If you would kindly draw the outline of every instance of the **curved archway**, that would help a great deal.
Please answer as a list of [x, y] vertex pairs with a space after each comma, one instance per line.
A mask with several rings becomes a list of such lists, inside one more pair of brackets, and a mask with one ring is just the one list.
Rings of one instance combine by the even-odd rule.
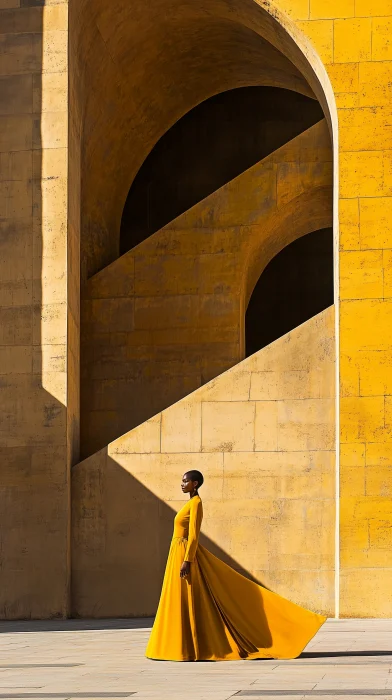
[[[334, 154], [337, 148], [336, 113], [331, 86], [322, 63], [298, 28], [268, 0], [199, 0], [153, 0], [147, 4], [142, 0], [115, 0], [109, 5], [102, 0], [80, 0], [71, 13], [74, 68], [71, 86], [74, 108], [71, 118], [71, 141], [77, 155], [81, 187], [72, 203], [76, 231], [81, 221], [82, 278], [84, 283], [85, 337], [85, 386], [82, 407], [100, 414], [92, 432], [95, 443], [86, 441], [84, 456], [92, 456], [76, 470], [75, 481], [79, 500], [75, 510], [76, 545], [75, 570], [76, 609], [91, 610], [98, 597], [106, 614], [136, 614], [140, 590], [128, 591], [114, 602], [107, 581], [128, 580], [123, 574], [146, 567], [145, 552], [134, 552], [128, 538], [131, 519], [138, 511], [143, 519], [151, 506], [160, 525], [162, 491], [158, 488], [159, 499], [128, 486], [140, 451], [140, 483], [144, 478], [144, 463], [149, 465], [152, 489], [156, 488], [154, 469], [179, 462], [171, 461], [162, 450], [162, 415], [147, 420], [166, 407], [153, 405], [154, 387], [145, 385], [156, 378], [157, 348], [166, 362], [158, 379], [174, 370], [179, 377], [166, 406], [187, 395], [187, 401], [174, 408], [174, 431], [182, 432], [181, 419], [186, 421], [185, 440], [196, 440], [172, 452], [188, 452], [196, 459], [203, 457], [201, 410], [187, 394], [230, 367], [240, 374], [231, 388], [252, 417], [250, 441], [244, 449], [256, 453], [254, 420], [257, 399], [250, 399], [250, 387], [241, 385], [241, 367], [232, 367], [244, 358], [244, 309], [263, 268], [281, 248], [312, 230], [331, 225], [331, 155], [308, 160], [309, 179], [302, 188], [302, 167], [288, 167], [290, 156], [267, 164], [272, 174], [279, 164], [283, 173], [281, 207], [272, 205], [278, 179], [264, 178], [263, 163], [256, 183], [246, 183], [245, 196], [232, 218], [230, 208], [214, 201], [160, 231], [158, 247], [151, 239], [143, 242], [143, 251], [129, 251], [118, 259], [120, 221], [126, 196], [138, 170], [161, 136], [186, 113], [205, 100], [225, 90], [262, 85], [291, 89], [319, 100], [332, 133]], [[218, 282], [211, 272], [209, 253], [220, 255], [221, 233], [229, 230], [230, 258], [235, 279], [229, 279], [223, 264]], [[83, 548], [91, 533], [86, 496], [105, 520], [104, 533], [98, 532], [91, 558]], [[333, 409], [329, 396], [328, 440], [321, 446], [316, 429], [316, 449], [332, 455]], [[231, 438], [206, 448], [214, 456], [232, 450]], [[155, 593], [144, 586], [143, 611], [153, 611]], [[196, 254], [186, 235], [195, 225], [202, 244]], [[278, 374], [289, 350], [285, 341], [274, 366]], [[217, 358], [215, 311], [223, 330]], [[220, 213], [220, 232], [207, 227], [216, 212]], [[99, 571], [98, 585], [88, 586], [90, 570]], [[249, 205], [257, 184], [259, 189], [256, 210]], [[180, 278], [170, 272], [174, 250]], [[332, 313], [325, 321], [332, 347]], [[146, 411], [139, 431], [124, 433], [140, 422], [141, 411]], [[334, 358], [328, 357], [328, 381], [332, 375]], [[198, 365], [195, 376], [188, 371], [196, 357]], [[125, 494], [118, 519], [118, 493]], [[208, 401], [214, 393], [214, 383], [206, 388]], [[190, 337], [193, 354], [183, 351]], [[298, 339], [297, 357], [307, 338]], [[328, 564], [332, 571], [329, 527]], [[269, 371], [271, 354], [263, 366], [261, 371]], [[132, 498], [135, 506], [131, 515], [127, 498]], [[321, 340], [315, 327], [311, 338]], [[199, 323], [191, 327], [189, 319], [195, 317]], [[227, 386], [223, 376], [223, 402]], [[201, 329], [200, 318], [209, 322]], [[312, 363], [312, 344], [307, 359]], [[275, 477], [282, 462], [276, 462]], [[325, 585], [330, 596], [330, 578]]]
[[120, 256], [169, 223], [239, 175], [324, 118], [319, 102], [309, 97], [283, 88], [253, 86], [220, 93], [202, 103], [189, 112], [164, 134], [154, 147], [138, 172], [129, 191], [122, 216], [120, 236]]
[[332, 305], [334, 301], [333, 276], [333, 235], [332, 228], [317, 230], [298, 238], [280, 251], [268, 264], [260, 276], [254, 288], [247, 308], [245, 325], [246, 343], [246, 356], [249, 356], [283, 336]]
[[244, 310], [262, 270], [281, 249], [307, 233], [332, 224], [332, 158], [328, 129], [324, 118], [248, 169], [119, 258], [88, 281], [84, 290], [82, 349], [82, 446], [85, 457], [177, 401], [242, 360], [245, 355]]
[[[167, 273], [156, 269], [159, 290], [150, 279], [138, 280], [140, 262], [123, 256], [118, 267], [120, 219], [129, 183], [161, 133], [188, 108], [226, 88], [260, 84], [294, 88], [303, 95], [313, 98], [318, 94], [329, 123], [333, 122], [321, 81], [329, 84], [322, 64], [288, 18], [251, 0], [242, 0], [234, 9], [224, 0], [216, 0], [209, 6], [181, 3], [176, 13], [153, 22], [151, 7], [139, 6], [135, 16], [122, 0], [116, 0], [115, 7], [105, 8], [98, 2], [91, 8], [88, 0], [83, 0], [72, 21], [77, 21], [78, 55], [78, 81], [73, 83], [78, 108], [79, 129], [71, 129], [81, 140], [81, 231], [82, 277], [86, 302], [84, 306], [82, 409], [94, 414], [94, 422], [100, 419], [101, 406], [112, 406], [111, 429], [93, 430], [100, 438], [82, 452], [89, 453], [178, 399], [242, 359], [245, 353], [244, 310], [264, 266], [289, 242], [313, 230], [331, 225], [332, 172], [329, 137], [325, 124], [310, 132], [304, 145], [307, 154], [306, 173], [296, 166], [290, 171], [289, 160], [301, 162], [302, 154], [289, 153], [278, 166], [271, 160], [268, 167], [283, 173], [283, 198], [279, 193], [274, 174], [266, 179], [266, 204], [261, 204], [258, 193], [249, 188], [237, 212], [229, 208], [219, 222], [242, 227], [245, 235], [233, 266], [235, 281], [230, 285], [239, 291], [231, 312], [229, 354], [225, 348], [222, 361], [212, 357], [207, 368], [197, 351], [197, 368], [190, 368], [173, 393], [151, 387], [152, 401], [148, 391], [143, 412], [139, 401], [131, 418], [125, 410], [118, 414], [119, 392], [145, 391], [143, 352], [154, 343], [154, 320], [165, 315], [157, 306], [157, 300], [162, 293], [162, 304], [172, 286], [164, 281]], [[113, 360], [104, 340], [106, 333], [129, 332], [138, 334], [140, 338], [132, 352], [132, 364], [126, 360], [130, 350], [122, 349]], [[211, 300], [192, 301], [190, 309], [201, 306], [212, 314]], [[91, 351], [90, 333], [96, 333], [100, 350]], [[184, 289], [198, 290], [207, 288], [201, 280], [191, 287], [188, 279]], [[163, 48], [163, 52], [154, 72], [150, 60]], [[95, 67], [88, 90], [83, 93], [91, 64]], [[85, 34], [79, 34], [87, 17], [87, 9], [91, 10]], [[203, 212], [195, 227], [205, 226], [206, 216]], [[149, 294], [154, 300], [150, 305], [154, 312], [144, 307]], [[102, 393], [103, 385], [112, 389], [110, 397]], [[167, 333], [169, 346], [172, 321], [168, 320]], [[189, 217], [185, 217], [180, 224], [189, 229]], [[147, 43], [141, 51], [139, 38], [143, 36]], [[205, 314], [198, 311], [198, 329]], [[158, 262], [160, 252], [148, 253]], [[81, 63], [86, 50], [91, 60]], [[264, 181], [261, 170], [255, 180]], [[225, 285], [216, 284], [214, 290], [224, 289]], [[170, 349], [167, 361], [175, 360]], [[207, 219], [211, 223], [213, 212], [208, 212]], [[131, 33], [135, 40], [135, 46], [129, 42]], [[125, 313], [130, 319], [116, 317]], [[174, 74], [179, 85], [173, 86]], [[131, 404], [127, 393], [127, 410]], [[100, 94], [103, 102], [96, 104]], [[96, 54], [97, 65], [91, 59]], [[152, 357], [159, 351], [154, 347]], [[175, 0], [168, 2], [174, 8]]]
[[267, 85], [286, 87], [318, 98], [330, 125], [337, 123], [332, 91], [325, 69], [308, 41], [284, 13], [271, 3], [241, 0], [234, 5], [228, 0], [201, 1], [156, 0], [147, 4], [139, 0], [130, 6], [125, 0], [115, 0], [110, 4], [82, 0], [72, 4], [70, 13], [72, 52], [76, 59], [71, 67], [71, 92], [74, 107], [71, 116], [72, 143], [80, 152], [81, 199], [80, 203], [82, 274], [83, 281], [118, 257], [119, 249], [119, 233], [122, 210], [132, 181], [154, 144], [179, 118], [206, 99], [220, 92], [242, 86]]

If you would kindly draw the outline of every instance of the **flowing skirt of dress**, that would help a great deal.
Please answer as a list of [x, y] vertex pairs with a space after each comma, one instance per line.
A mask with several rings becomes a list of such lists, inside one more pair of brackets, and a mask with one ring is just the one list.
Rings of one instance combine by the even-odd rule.
[[325, 617], [307, 610], [249, 580], [224, 563], [199, 544], [196, 556], [191, 565], [191, 572], [187, 579], [181, 579], [179, 573], [186, 549], [186, 540], [178, 537], [172, 540], [158, 609], [146, 652], [148, 658], [159, 660], [186, 661], [209, 660], [234, 660], [254, 658], [266, 658], [287, 659], [297, 657], [303, 650], [325, 621]]

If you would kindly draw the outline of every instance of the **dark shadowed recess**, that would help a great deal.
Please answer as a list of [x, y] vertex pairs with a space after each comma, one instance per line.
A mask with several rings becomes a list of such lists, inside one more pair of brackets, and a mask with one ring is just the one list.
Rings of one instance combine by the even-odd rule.
[[284, 335], [333, 304], [334, 299], [333, 286], [333, 230], [329, 228], [313, 232], [295, 241], [282, 250], [267, 266], [258, 280], [250, 300], [246, 314], [246, 356], [251, 355]]
[[120, 237], [120, 254], [122, 255], [181, 214], [274, 151], [322, 119], [324, 115], [318, 101], [285, 89], [270, 87], [244, 87], [221, 93], [203, 102], [180, 119], [156, 144], [139, 171], [130, 189], [123, 212]]

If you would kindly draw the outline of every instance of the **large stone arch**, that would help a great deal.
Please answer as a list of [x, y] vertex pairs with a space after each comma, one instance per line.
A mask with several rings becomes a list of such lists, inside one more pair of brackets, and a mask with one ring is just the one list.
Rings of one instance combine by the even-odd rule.
[[[80, 235], [82, 282], [85, 287], [85, 300], [94, 313], [105, 305], [111, 315], [111, 296], [118, 296], [118, 266], [132, 267], [132, 250], [118, 259], [121, 214], [130, 185], [152, 147], [174, 122], [202, 101], [221, 91], [248, 85], [289, 87], [319, 100], [333, 141], [334, 167], [337, 161], [336, 113], [332, 89], [324, 67], [307, 38], [277, 5], [253, 0], [153, 0], [149, 3], [115, 0], [109, 6], [102, 0], [81, 0], [71, 6], [71, 167], [77, 172], [71, 183], [71, 237]], [[289, 372], [298, 370], [297, 361], [321, 362], [325, 371], [327, 391], [316, 408], [317, 420], [326, 421], [325, 429], [314, 429], [312, 412], [302, 420], [312, 423], [312, 441], [305, 444], [304, 465], [309, 461], [308, 449], [325, 456], [314, 466], [318, 475], [311, 488], [325, 472], [329, 483], [315, 511], [312, 496], [307, 497], [311, 522], [323, 500], [328, 514], [322, 525], [324, 565], [313, 572], [314, 582], [323, 579], [325, 611], [332, 612], [334, 604], [334, 426], [334, 314], [332, 309], [309, 325], [312, 342], [307, 341], [307, 327], [298, 330], [298, 348], [289, 335], [267, 353], [229, 371], [190, 396], [123, 435], [76, 466], [73, 472], [73, 605], [77, 614], [97, 615], [96, 600], [101, 614], [145, 614], [153, 609], [165, 545], [162, 539], [154, 540], [157, 555], [151, 563], [154, 589], [140, 590], [132, 574], [136, 560], [146, 574], [145, 548], [130, 547], [131, 520], [140, 516], [149, 533], [164, 532], [172, 513], [169, 504], [176, 500], [176, 470], [185, 453], [203, 464], [226, 452], [236, 452], [236, 446], [223, 438], [218, 444], [199, 445], [197, 435], [203, 435], [203, 412], [197, 406], [200, 396], [215, 401], [218, 386], [218, 401], [242, 404], [228, 407], [228, 416], [232, 410], [255, 411], [248, 388], [242, 397], [244, 376], [271, 371], [281, 363]], [[287, 219], [296, 218], [295, 238], [331, 221], [331, 158], [322, 181], [286, 203]], [[268, 255], [261, 255], [257, 229], [242, 261], [241, 289], [237, 297], [244, 309], [255, 282], [267, 261], [292, 238], [277, 237], [273, 212], [267, 229]], [[227, 507], [221, 502], [217, 505], [220, 516], [206, 524], [207, 535], [238, 565], [253, 573], [240, 537], [227, 542], [221, 528], [231, 533], [230, 513], [240, 516], [235, 500]], [[183, 443], [165, 451], [163, 431], [173, 415], [175, 441], [183, 410], [186, 427]], [[286, 594], [286, 587], [303, 580], [300, 566], [295, 565], [292, 578], [284, 582], [275, 570], [270, 583]], [[250, 452], [270, 462], [267, 427], [260, 447], [250, 441]], [[123, 595], [112, 597], [111, 583], [126, 582]], [[296, 595], [298, 602], [311, 602], [315, 587]], [[282, 527], [292, 528], [292, 510], [287, 499], [288, 511]], [[312, 547], [319, 549], [319, 530], [312, 527]], [[161, 465], [165, 465], [165, 491], [158, 486]], [[272, 492], [279, 501], [278, 465]], [[291, 458], [275, 453], [291, 473]], [[274, 534], [277, 540], [286, 538], [280, 523]], [[315, 210], [299, 214], [299, 201]], [[240, 340], [234, 346], [238, 356], [231, 366], [242, 358]], [[291, 413], [285, 404], [283, 422], [290, 422]], [[108, 292], [106, 271], [116, 292]], [[248, 501], [248, 506], [259, 514], [259, 504]], [[246, 463], [242, 474], [246, 483], [250, 466]], [[211, 463], [211, 476], [220, 479], [215, 466]], [[189, 432], [197, 440], [186, 448]], [[224, 433], [232, 431], [229, 418]], [[95, 541], [93, 552], [89, 544], [92, 535]], [[290, 361], [292, 351], [296, 357], [293, 367]], [[130, 513], [129, 498], [135, 503]], [[94, 571], [94, 592], [90, 586]], [[243, 329], [235, 330], [241, 339]], [[337, 192], [335, 173], [334, 198]]]
[[82, 0], [71, 5], [71, 89], [72, 102], [71, 121], [75, 138], [71, 140], [71, 156], [80, 164], [80, 193], [74, 198], [80, 212], [82, 268], [82, 279], [86, 279], [118, 257], [118, 235], [122, 210], [132, 180], [152, 147], [174, 122], [199, 103], [218, 92], [245, 85], [272, 85], [290, 88], [318, 98], [331, 128], [336, 122], [332, 90], [325, 69], [310, 43], [278, 6], [268, 2], [219, 0], [181, 3], [176, 0], [155, 0], [149, 4], [139, 1], [130, 5], [124, 0], [117, 0], [109, 4]]

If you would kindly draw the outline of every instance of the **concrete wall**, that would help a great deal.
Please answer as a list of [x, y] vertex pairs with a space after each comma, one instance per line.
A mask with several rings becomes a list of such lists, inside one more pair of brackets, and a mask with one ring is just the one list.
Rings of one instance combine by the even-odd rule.
[[327, 123], [322, 120], [214, 193], [90, 279], [83, 290], [82, 319], [82, 457], [88, 456], [122, 434], [178, 400], [238, 362], [245, 357], [244, 316], [250, 294], [263, 268], [279, 250], [299, 236], [332, 224], [332, 157]]
[[62, 1], [43, 7], [33, 0], [0, 0], [0, 355], [0, 509], [1, 513], [0, 618], [54, 617], [67, 615], [69, 598], [69, 461], [67, 445], [67, 310], [67, 77], [68, 5]]
[[[152, 98], [142, 99], [135, 111], [143, 124], [133, 122], [135, 138], [130, 140], [132, 166], [135, 173], [152, 145], [169, 126], [193, 105], [191, 96], [201, 101], [201, 84], [210, 92], [237, 86], [246, 78], [248, 84], [260, 84], [263, 61], [257, 47], [255, 34], [261, 34], [286, 55], [304, 76], [317, 96], [336, 135], [339, 128], [339, 201], [340, 229], [335, 232], [339, 240], [340, 278], [338, 284], [340, 339], [340, 406], [341, 544], [340, 609], [342, 616], [392, 616], [389, 592], [392, 584], [392, 570], [389, 559], [389, 538], [392, 519], [391, 502], [390, 400], [392, 343], [390, 337], [391, 320], [390, 265], [392, 242], [389, 212], [392, 200], [391, 171], [390, 92], [392, 57], [389, 35], [392, 24], [392, 11], [387, 0], [334, 2], [322, 0], [277, 0], [270, 6], [271, 16], [256, 3], [238, 1], [234, 7], [230, 2], [231, 35], [225, 34], [228, 4], [223, 0], [208, 3], [210, 17], [221, 17], [222, 23], [202, 25], [198, 12], [203, 12], [203, 2], [193, 3], [193, 17], [188, 4], [165, 0], [166, 14], [156, 0], [154, 17], [165, 14], [166, 21], [151, 28], [141, 9], [136, 23], [138, 44], [132, 42], [138, 66], [132, 62], [126, 48], [129, 44], [130, 8], [118, 0], [112, 9], [119, 23], [111, 22], [109, 14], [96, 3], [94, 20], [104, 33], [106, 45], [89, 42], [90, 50], [110, 71], [105, 49], [123, 74], [125, 56], [133, 71], [131, 79], [124, 78], [130, 90], [141, 85], [145, 75], [154, 76], [159, 83], [148, 83]], [[116, 164], [123, 156], [124, 140], [118, 135], [130, 127], [125, 118], [127, 99], [124, 93], [109, 104], [118, 104], [118, 116], [102, 114], [101, 124], [111, 124], [114, 141], [108, 149], [98, 128], [94, 144], [102, 144], [89, 150], [91, 178], [104, 169], [106, 151]], [[111, 208], [100, 221], [90, 207], [88, 235], [100, 232], [102, 241], [115, 229], [130, 182], [121, 171], [113, 175]], [[188, 54], [181, 41], [170, 44], [165, 65], [161, 62], [159, 75], [152, 69], [156, 62], [155, 46], [160, 47], [164, 37], [180, 35], [189, 49]], [[92, 197], [104, 192], [107, 182], [93, 183], [87, 185]], [[98, 111], [97, 91], [88, 108], [91, 127]], [[101, 251], [87, 250], [92, 254], [90, 271], [103, 260]], [[170, 104], [162, 108], [162, 95], [170, 95]], [[171, 95], [169, 84], [183, 85]], [[141, 67], [147, 46], [148, 62]], [[241, 27], [235, 34], [233, 26], [237, 21]], [[85, 24], [80, 20], [80, 32], [85, 31]], [[95, 61], [87, 61], [88, 65], [96, 67]], [[105, 68], [97, 75], [102, 79]], [[178, 33], [170, 22], [176, 22]]]
[[334, 311], [332, 307], [210, 382], [196, 392], [117, 440], [73, 468], [73, 613], [84, 617], [148, 615], [155, 611], [172, 530], [174, 513], [182, 506], [180, 480], [184, 471], [196, 468], [204, 473], [206, 480], [202, 494], [205, 507], [204, 544], [234, 567], [297, 602], [330, 615], [334, 613], [334, 532], [335, 432], [334, 397], [335, 375]]
[[186, 114], [165, 133], [151, 151], [137, 174], [128, 194], [122, 215], [120, 237], [120, 255], [125, 253], [239, 175], [324, 118], [323, 112], [317, 100], [291, 90], [262, 86], [249, 86], [220, 93], [203, 102]]
[[[246, 85], [279, 85], [317, 96], [336, 135], [339, 127], [339, 148], [340, 248], [339, 308], [341, 373], [340, 403], [341, 547], [341, 615], [391, 616], [392, 569], [389, 556], [391, 519], [391, 302], [391, 157], [390, 102], [392, 59], [390, 37], [392, 10], [387, 0], [337, 2], [321, 0], [278, 0], [263, 7], [252, 0], [138, 1], [74, 0], [70, 37], [77, 63], [75, 97], [70, 103], [71, 121], [78, 124], [80, 187], [76, 188], [74, 242], [66, 249], [67, 179], [75, 164], [67, 164], [67, 3], [42, 4], [42, 0], [0, 0], [1, 76], [2, 310], [2, 432], [2, 524], [8, 536], [3, 546], [1, 615], [10, 617], [63, 615], [67, 611], [69, 503], [67, 455], [75, 438], [70, 422], [77, 428], [77, 400], [70, 386], [78, 387], [77, 296], [79, 225], [85, 276], [93, 274], [116, 258], [121, 211], [132, 179], [156, 141], [182, 115], [204, 99], [223, 90]], [[75, 296], [71, 304], [67, 298], [66, 283]], [[75, 330], [66, 332], [72, 315]]]
[[175, 0], [155, 0], [147, 5], [143, 0], [136, 0], [131, 6], [127, 0], [113, 0], [110, 5], [103, 1], [80, 0], [74, 7], [71, 29], [77, 48], [80, 99], [72, 108], [83, 112], [82, 175], [82, 279], [87, 279], [117, 258], [119, 251], [119, 233], [122, 211], [132, 181], [155, 143], [175, 122], [194, 107], [213, 95], [238, 87], [256, 85], [283, 87], [313, 96], [314, 75], [305, 67], [305, 78], [301, 73], [302, 66], [293, 65], [292, 53], [302, 53], [281, 38], [270, 15], [256, 3], [242, 0], [234, 6], [227, 0], [206, 0], [179, 2]]

